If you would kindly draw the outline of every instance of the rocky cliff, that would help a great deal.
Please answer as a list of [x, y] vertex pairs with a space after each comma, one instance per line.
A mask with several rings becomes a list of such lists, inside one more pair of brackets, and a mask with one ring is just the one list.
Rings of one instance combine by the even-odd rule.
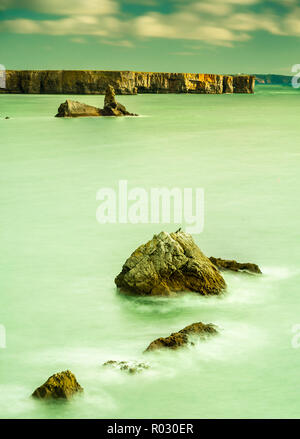
[[271, 74], [256, 74], [254, 75], [255, 77], [256, 83], [260, 84], [271, 85], [286, 85], [291, 86], [292, 84], [292, 76], [281, 75]]
[[198, 93], [211, 94], [234, 93], [253, 93], [255, 80], [253, 76], [247, 75], [233, 76], [225, 75], [190, 73], [161, 73], [149, 72], [115, 71], [61, 70], [6, 70], [6, 89], [1, 89], [0, 93], [56, 94], [104, 94], [108, 84], [114, 87], [116, 94], [157, 93]]

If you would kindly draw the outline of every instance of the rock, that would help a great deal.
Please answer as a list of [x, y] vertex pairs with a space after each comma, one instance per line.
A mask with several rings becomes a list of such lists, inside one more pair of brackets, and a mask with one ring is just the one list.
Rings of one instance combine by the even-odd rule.
[[210, 261], [218, 268], [221, 270], [229, 270], [237, 272], [242, 272], [242, 271], [259, 274], [263, 274], [262, 273], [260, 269], [257, 264], [251, 263], [238, 263], [237, 261], [233, 260], [225, 260], [220, 258], [210, 257]]
[[55, 117], [74, 117], [95, 116], [101, 116], [101, 109], [76, 101], [73, 101], [69, 99], [68, 99], [58, 107], [58, 112]]
[[[82, 70], [6, 70], [6, 90], [0, 90], [0, 93], [67, 94], [93, 94], [95, 95], [104, 94], [108, 85], [112, 85], [118, 95], [123, 94], [150, 93], [214, 93], [218, 94], [223, 93], [223, 75], [213, 74], [193, 73], [116, 71]], [[237, 78], [233, 92], [249, 93], [250, 88], [253, 91], [254, 84], [249, 83], [251, 76], [243, 74], [241, 82]], [[249, 77], [249, 81], [244, 80]], [[224, 93], [229, 93], [228, 89]]]
[[116, 101], [115, 96], [115, 92], [114, 88], [110, 85], [108, 85], [106, 91], [103, 110], [101, 110], [102, 114], [102, 116], [123, 116], [128, 115], [133, 116], [137, 116], [136, 114], [130, 113], [126, 110], [125, 106], [124, 106]]
[[84, 391], [83, 389], [77, 381], [75, 375], [68, 370], [53, 375], [42, 385], [33, 392], [32, 396], [39, 399], [70, 399], [75, 393]]
[[63, 103], [60, 106], [56, 115], [56, 117], [68, 117], [99, 116], [137, 116], [137, 114], [129, 113], [123, 105], [118, 103], [115, 98], [115, 92], [113, 87], [109, 85], [106, 90], [106, 93], [104, 103], [104, 108], [102, 109], [82, 103], [77, 101], [73, 101], [68, 99]]
[[223, 93], [233, 93], [233, 77], [231, 76], [224, 76], [223, 79]]
[[117, 107], [117, 103], [115, 97], [115, 92], [114, 88], [110, 85], [108, 85], [106, 89], [106, 92], [104, 102], [104, 108], [107, 107], [111, 107], [115, 108]]
[[237, 76], [233, 76], [233, 92], [236, 93], [246, 93], [251, 94], [249, 93], [254, 93], [255, 81], [255, 76], [253, 75], [235, 75]]
[[214, 324], [205, 324], [200, 322], [198, 323], [194, 323], [175, 333], [173, 333], [169, 336], [165, 338], [162, 337], [157, 339], [150, 343], [145, 352], [163, 348], [176, 349], [184, 346], [188, 344], [190, 335], [198, 335], [201, 339], [205, 339], [209, 336], [219, 334]]
[[153, 239], [137, 248], [126, 261], [121, 272], [115, 279], [116, 286], [122, 291], [142, 295], [169, 295], [173, 292], [184, 291], [191, 291], [206, 295], [220, 294], [226, 287], [225, 281], [217, 269], [195, 244], [191, 235], [179, 230], [171, 234], [164, 232], [154, 236]]
[[6, 116], [5, 118], [6, 120], [10, 119], [10, 117]]
[[131, 362], [123, 361], [117, 361], [111, 360], [104, 363], [103, 366], [108, 367], [127, 372], [127, 373], [132, 374], [139, 373], [147, 369], [149, 369], [149, 365], [145, 363], [140, 363], [135, 361]]

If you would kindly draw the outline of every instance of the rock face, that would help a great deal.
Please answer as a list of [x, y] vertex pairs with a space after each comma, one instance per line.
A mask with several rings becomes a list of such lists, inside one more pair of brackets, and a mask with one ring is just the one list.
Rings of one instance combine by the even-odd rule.
[[115, 92], [114, 88], [110, 85], [108, 85], [106, 89], [106, 91], [103, 110], [101, 110], [101, 115], [104, 116], [137, 116], [137, 114], [135, 114], [128, 112], [124, 106], [116, 101], [115, 96]]
[[140, 363], [135, 361], [131, 362], [123, 361], [117, 361], [111, 360], [104, 363], [103, 366], [112, 368], [126, 372], [130, 374], [134, 374], [139, 373], [147, 369], [149, 369], [149, 365], [145, 363]]
[[255, 85], [255, 76], [247, 75], [242, 75], [238, 76], [233, 76], [233, 92], [236, 93], [253, 93]]
[[55, 117], [81, 117], [88, 116], [92, 117], [99, 116], [137, 116], [136, 114], [130, 113], [126, 110], [125, 106], [118, 103], [115, 98], [115, 92], [112, 86], [109, 85], [106, 90], [106, 93], [104, 103], [104, 108], [102, 109], [82, 103], [77, 101], [73, 101], [68, 99], [58, 107], [58, 112]]
[[193, 291], [205, 295], [219, 294], [225, 289], [226, 285], [224, 280], [216, 267], [201, 251], [194, 242], [192, 236], [181, 231], [170, 234], [162, 231], [159, 235], [154, 235], [153, 239], [137, 248], [127, 260], [123, 266], [121, 273], [116, 277], [115, 282], [118, 288], [123, 291], [141, 295], [168, 295], [173, 292], [184, 291]]
[[75, 393], [84, 391], [83, 389], [77, 381], [75, 375], [68, 370], [53, 375], [41, 386], [36, 389], [33, 393], [32, 396], [39, 399], [70, 399]]
[[238, 263], [237, 261], [233, 260], [226, 260], [219, 258], [209, 257], [210, 261], [218, 268], [221, 270], [229, 270], [237, 272], [242, 271], [244, 271], [258, 274], [262, 274], [261, 270], [260, 269], [257, 264], [251, 263]]
[[147, 352], [163, 348], [176, 349], [184, 346], [188, 344], [190, 335], [196, 335], [203, 339], [207, 338], [209, 336], [219, 334], [214, 324], [205, 324], [200, 322], [198, 323], [194, 323], [175, 333], [173, 333], [169, 336], [165, 338], [159, 338], [150, 343], [145, 352]]
[[[158, 93], [228, 93], [232, 92], [237, 93], [254, 93], [254, 76], [234, 76], [210, 74], [192, 73], [145, 72], [123, 71], [106, 71], [52, 70], [6, 70], [6, 89], [0, 91], [0, 93], [25, 93], [48, 94], [104, 94], [108, 85], [112, 86], [117, 94]], [[235, 84], [232, 90], [227, 85], [230, 81], [231, 76]]]
[[230, 94], [234, 92], [233, 85], [233, 76], [224, 76], [223, 79], [223, 93]]
[[65, 102], [60, 105], [58, 109], [58, 114], [57, 112], [56, 117], [74, 117], [95, 116], [101, 116], [101, 109], [76, 101], [73, 101], [69, 99], [68, 98]]

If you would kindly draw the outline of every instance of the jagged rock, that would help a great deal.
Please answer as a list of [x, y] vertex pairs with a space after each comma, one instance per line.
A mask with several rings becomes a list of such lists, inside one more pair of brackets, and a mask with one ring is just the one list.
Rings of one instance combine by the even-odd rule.
[[226, 287], [225, 281], [217, 269], [195, 244], [191, 235], [179, 230], [171, 234], [164, 232], [154, 236], [153, 239], [137, 248], [126, 261], [120, 274], [115, 278], [115, 282], [118, 288], [123, 291], [141, 295], [168, 295], [172, 292], [181, 291], [193, 291], [205, 295], [220, 294]]
[[39, 399], [70, 399], [75, 393], [84, 391], [83, 389], [77, 381], [75, 375], [71, 371], [67, 370], [53, 375], [49, 377], [47, 381], [33, 392], [32, 396]]
[[136, 116], [138, 115], [131, 113], [126, 110], [125, 106], [124, 106], [116, 101], [115, 96], [115, 92], [114, 88], [110, 85], [109, 84], [106, 90], [106, 91], [103, 110], [101, 110], [102, 116], [121, 116], [125, 115]]
[[149, 369], [149, 365], [145, 363], [133, 361], [132, 362], [111, 360], [104, 363], [103, 366], [108, 367], [127, 372], [127, 373], [132, 374], [139, 373], [147, 369]]
[[254, 93], [255, 81], [255, 76], [253, 75], [235, 75], [237, 76], [233, 76], [233, 92], [236, 93], [246, 93], [251, 94], [249, 93]]
[[231, 76], [224, 76], [223, 79], [223, 93], [233, 93], [233, 77]]
[[104, 102], [104, 108], [107, 107], [111, 107], [116, 108], [117, 106], [117, 102], [115, 98], [115, 92], [114, 88], [110, 85], [108, 85], [106, 91]]
[[104, 103], [104, 108], [102, 109], [82, 103], [77, 101], [73, 101], [68, 99], [63, 103], [60, 106], [56, 115], [56, 117], [72, 117], [95, 116], [137, 116], [137, 114], [129, 113], [123, 105], [118, 103], [115, 98], [115, 92], [113, 87], [109, 85], [106, 90], [106, 93]]
[[225, 260], [220, 258], [210, 257], [210, 261], [218, 268], [221, 270], [229, 270], [237, 272], [244, 271], [258, 274], [262, 274], [261, 270], [260, 269], [257, 264], [251, 263], [238, 263], [237, 261], [233, 260]]
[[95, 116], [101, 116], [101, 109], [82, 103], [68, 99], [58, 107], [58, 112], [55, 117], [74, 117]]
[[184, 346], [188, 344], [190, 335], [198, 335], [201, 339], [205, 339], [209, 336], [219, 334], [214, 324], [205, 324], [200, 322], [198, 323], [194, 323], [175, 333], [173, 333], [169, 336], [165, 338], [162, 337], [157, 339], [150, 343], [145, 352], [163, 348], [176, 349]]

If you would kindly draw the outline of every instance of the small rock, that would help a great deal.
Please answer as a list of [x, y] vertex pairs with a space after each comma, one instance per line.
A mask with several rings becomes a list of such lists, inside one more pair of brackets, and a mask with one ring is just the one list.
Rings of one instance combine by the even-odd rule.
[[194, 323], [175, 333], [173, 333], [169, 336], [165, 338], [162, 337], [157, 339], [150, 343], [145, 352], [163, 348], [176, 349], [184, 346], [188, 344], [189, 340], [189, 335], [198, 335], [202, 339], [204, 339], [211, 335], [219, 334], [214, 324], [205, 324], [201, 322], [197, 322], [199, 323]]
[[49, 377], [47, 381], [33, 392], [32, 396], [39, 399], [70, 399], [75, 393], [84, 391], [83, 389], [77, 381], [75, 375], [68, 370], [53, 375]]
[[129, 292], [141, 295], [169, 295], [173, 292], [184, 291], [191, 291], [206, 295], [220, 294], [226, 287], [225, 281], [213, 263], [205, 256], [194, 242], [192, 236], [180, 230], [170, 234], [162, 231], [159, 235], [154, 235], [153, 239], [137, 248], [126, 261], [122, 268], [121, 272], [115, 279], [116, 286], [122, 291]]
[[229, 270], [237, 272], [247, 272], [259, 274], [263, 274], [262, 273], [260, 269], [257, 264], [251, 263], [238, 263], [237, 261], [233, 260], [225, 260], [220, 258], [210, 257], [209, 259], [218, 269], [223, 270]]
[[141, 363], [134, 361], [132, 362], [111, 360], [104, 363], [103, 366], [109, 367], [123, 371], [133, 374], [142, 372], [144, 370], [149, 369], [149, 365], [145, 363]]

